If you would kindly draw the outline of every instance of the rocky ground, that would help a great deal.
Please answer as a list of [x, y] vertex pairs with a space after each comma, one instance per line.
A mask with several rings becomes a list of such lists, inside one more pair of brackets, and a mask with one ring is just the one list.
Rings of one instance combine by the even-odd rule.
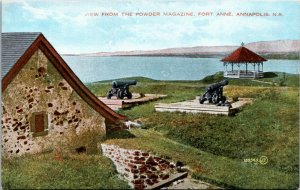
[[[202, 189], [215, 188], [215, 187], [207, 183], [190, 178], [186, 178], [182, 179], [187, 170], [187, 168], [183, 166], [183, 163], [179, 162], [175, 163], [166, 158], [162, 158], [140, 150], [136, 150], [124, 149], [114, 145], [102, 144], [101, 146], [103, 154], [104, 155], [109, 158], [113, 161], [119, 174], [127, 180], [129, 185], [133, 188], [138, 189], [150, 189], [158, 186], [159, 185], [167, 183], [169, 185], [162, 185], [168, 187], [162, 187], [165, 189]], [[174, 176], [182, 176], [182, 177], [174, 179]]]

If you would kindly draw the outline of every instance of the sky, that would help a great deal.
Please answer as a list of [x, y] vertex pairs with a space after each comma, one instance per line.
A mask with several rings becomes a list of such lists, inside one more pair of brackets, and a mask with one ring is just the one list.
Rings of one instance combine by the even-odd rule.
[[[2, 32], [42, 32], [58, 52], [63, 54], [70, 53], [85, 53], [142, 50], [152, 50], [164, 48], [223, 45], [239, 45], [243, 42], [247, 43], [259, 41], [294, 39], [300, 39], [300, 0], [294, 0], [211, 0], [123, 0], [2, 0]], [[177, 13], [186, 12], [193, 13], [193, 16], [163, 16], [165, 12]], [[271, 16], [236, 16], [237, 13], [256, 13], [263, 14], [267, 13]], [[137, 16], [136, 13], [148, 13], [150, 12], [159, 12], [161, 16]], [[217, 16], [217, 13], [225, 13], [231, 12], [231, 16]], [[102, 16], [103, 13], [115, 13], [119, 16]], [[208, 13], [213, 13], [209, 16], [198, 15], [198, 13]], [[131, 16], [123, 16], [124, 12], [133, 14]], [[283, 16], [273, 16], [273, 13], [279, 13]]]

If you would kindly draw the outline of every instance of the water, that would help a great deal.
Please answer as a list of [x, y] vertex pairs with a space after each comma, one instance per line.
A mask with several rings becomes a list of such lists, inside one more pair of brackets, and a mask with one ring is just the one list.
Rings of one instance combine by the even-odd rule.
[[[96, 57], [74, 56], [63, 56], [64, 59], [79, 78], [84, 82], [90, 82], [136, 76], [141, 76], [159, 80], [199, 80], [208, 75], [211, 75], [219, 71], [223, 71], [223, 65], [218, 58], [197, 58], [175, 57], [135, 57], [127, 56], [105, 57]], [[264, 63], [264, 72], [269, 71], [277, 71], [291, 73], [295, 74], [300, 72], [300, 64], [299, 60], [269, 60]], [[253, 67], [247, 66], [250, 70]]]

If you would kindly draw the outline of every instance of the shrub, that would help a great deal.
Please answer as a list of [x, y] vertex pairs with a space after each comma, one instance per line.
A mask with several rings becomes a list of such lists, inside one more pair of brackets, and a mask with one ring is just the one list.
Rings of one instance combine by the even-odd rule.
[[263, 75], [264, 73], [264, 78], [273, 78], [278, 76], [276, 73], [272, 72], [264, 72]]

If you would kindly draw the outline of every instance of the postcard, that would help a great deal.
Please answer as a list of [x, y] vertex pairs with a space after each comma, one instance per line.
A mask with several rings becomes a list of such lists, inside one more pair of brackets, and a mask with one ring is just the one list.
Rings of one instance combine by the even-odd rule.
[[1, 134], [1, 184], [3, 189], [220, 189], [294, 189], [299, 187], [299, 136], [300, 4], [297, 0], [253, 0], [245, 1], [231, 0], [227, 1], [217, 0], [208, 1], [186, 0], [89, 0], [2, 0], [1, 64], [2, 91]]

